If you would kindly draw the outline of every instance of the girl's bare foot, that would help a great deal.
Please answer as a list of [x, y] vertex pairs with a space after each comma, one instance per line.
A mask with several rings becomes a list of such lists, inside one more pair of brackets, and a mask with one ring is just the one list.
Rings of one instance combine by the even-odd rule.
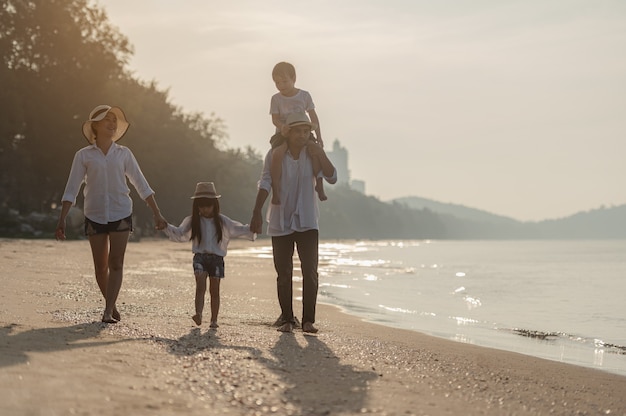
[[195, 322], [197, 326], [200, 326], [202, 322], [202, 318], [201, 315], [195, 314], [197, 315], [192, 316], [193, 321]]
[[211, 321], [210, 326], [208, 327], [213, 328], [218, 328], [219, 326], [216, 321]]
[[112, 318], [118, 321], [121, 321], [121, 316], [118, 310], [116, 308], [113, 310], [112, 317]]

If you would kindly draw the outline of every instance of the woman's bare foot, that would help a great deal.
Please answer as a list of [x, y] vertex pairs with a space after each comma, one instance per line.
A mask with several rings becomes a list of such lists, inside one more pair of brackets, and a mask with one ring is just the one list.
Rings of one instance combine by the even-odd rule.
[[192, 316], [193, 321], [195, 322], [197, 326], [200, 326], [202, 322], [202, 318], [201, 315], [195, 314], [197, 315]]
[[111, 323], [113, 324], [118, 322], [117, 320], [113, 318], [112, 314], [106, 312], [103, 314], [102, 321], [102, 322], [107, 323]]
[[119, 311], [115, 308], [113, 311], [112, 316], [112, 318], [118, 321], [121, 321], [121, 316]]
[[290, 322], [286, 322], [288, 323], [285, 323], [279, 327], [278, 326], [277, 331], [288, 333], [289, 333], [293, 331], [293, 327], [291, 323]]
[[216, 321], [211, 321], [210, 326], [208, 327], [213, 328], [218, 328], [219, 326]]

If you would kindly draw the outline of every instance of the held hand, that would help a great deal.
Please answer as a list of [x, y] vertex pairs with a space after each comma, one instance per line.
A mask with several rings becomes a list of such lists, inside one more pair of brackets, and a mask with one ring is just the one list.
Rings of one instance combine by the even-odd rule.
[[257, 234], [261, 234], [262, 232], [262, 224], [263, 226], [262, 216], [260, 212], [258, 213], [253, 213], [250, 223], [250, 231]]
[[155, 225], [155, 229], [158, 230], [162, 230], [166, 228], [167, 226], [167, 221], [160, 215], [155, 215], [154, 217]]

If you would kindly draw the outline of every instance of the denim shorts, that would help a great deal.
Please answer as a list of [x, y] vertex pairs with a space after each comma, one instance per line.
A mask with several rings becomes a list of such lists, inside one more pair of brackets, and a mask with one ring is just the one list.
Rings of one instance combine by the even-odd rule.
[[194, 272], [207, 272], [210, 277], [221, 278], [225, 278], [225, 273], [224, 258], [218, 255], [209, 253], [195, 253], [193, 259], [193, 264]]
[[132, 215], [126, 218], [106, 224], [100, 224], [93, 221], [86, 217], [85, 218], [84, 231], [86, 236], [90, 236], [100, 234], [108, 234], [112, 232], [116, 232], [133, 231]]

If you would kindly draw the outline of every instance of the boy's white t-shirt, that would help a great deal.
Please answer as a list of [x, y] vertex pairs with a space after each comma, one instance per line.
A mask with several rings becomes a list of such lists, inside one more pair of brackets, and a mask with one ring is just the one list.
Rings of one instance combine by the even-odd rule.
[[291, 97], [287, 97], [279, 93], [274, 94], [271, 99], [270, 108], [270, 115], [278, 114], [282, 123], [285, 123], [288, 115], [292, 113], [299, 112], [307, 113], [315, 108], [311, 95], [306, 90], [299, 89], [295, 95]]

